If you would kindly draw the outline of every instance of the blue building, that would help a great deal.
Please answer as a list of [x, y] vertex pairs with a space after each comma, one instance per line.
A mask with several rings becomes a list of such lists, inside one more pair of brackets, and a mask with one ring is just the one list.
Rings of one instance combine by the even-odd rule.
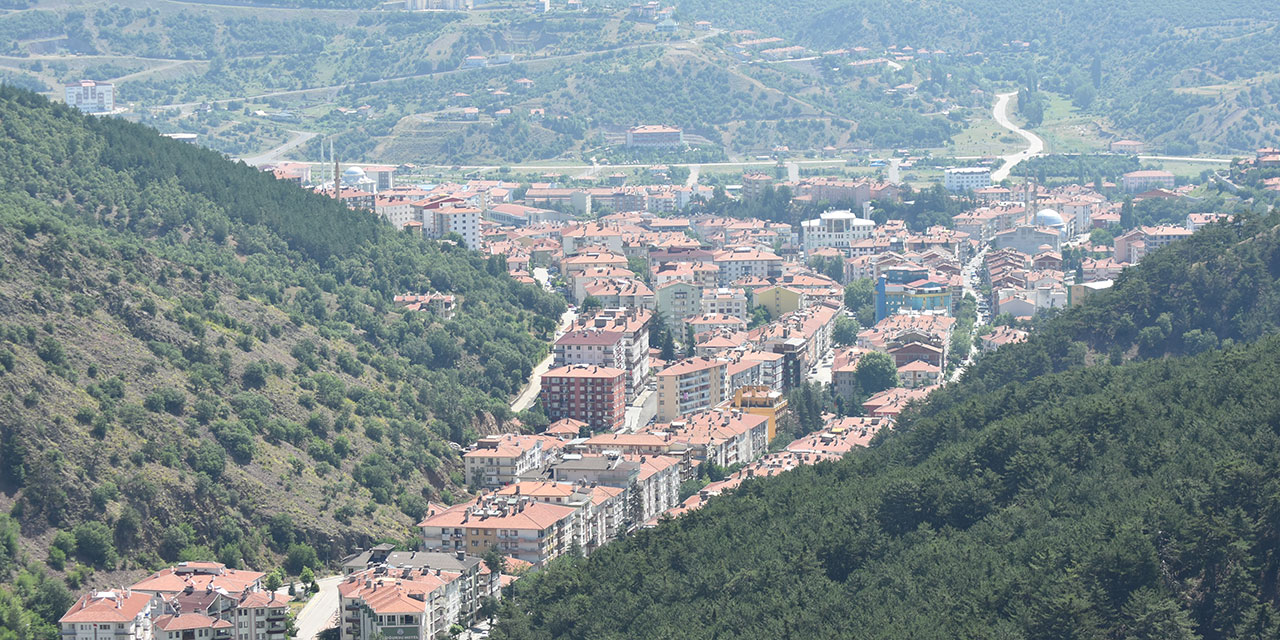
[[904, 308], [915, 311], [930, 311], [950, 314], [952, 309], [952, 296], [948, 282], [930, 278], [929, 269], [915, 265], [902, 265], [884, 270], [876, 284], [875, 295], [875, 305], [877, 321], [894, 314]]

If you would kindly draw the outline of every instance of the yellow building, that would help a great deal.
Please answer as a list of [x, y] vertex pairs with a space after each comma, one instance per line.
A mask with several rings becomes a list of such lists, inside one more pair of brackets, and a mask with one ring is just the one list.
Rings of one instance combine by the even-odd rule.
[[806, 296], [802, 291], [779, 285], [757, 290], [754, 295], [754, 306], [759, 307], [766, 307], [774, 320], [785, 314], [796, 311], [806, 306], [807, 302]]
[[782, 393], [767, 386], [746, 386], [736, 390], [733, 398], [729, 403], [732, 408], [738, 409], [750, 414], [767, 417], [768, 423], [768, 440], [772, 441], [776, 435], [777, 429], [777, 422], [788, 405], [786, 398]]

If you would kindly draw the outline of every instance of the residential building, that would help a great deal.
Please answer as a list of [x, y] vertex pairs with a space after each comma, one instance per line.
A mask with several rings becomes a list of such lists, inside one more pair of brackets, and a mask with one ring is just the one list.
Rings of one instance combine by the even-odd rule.
[[765, 385], [748, 385], [734, 388], [732, 401], [728, 405], [734, 409], [750, 414], [766, 418], [767, 434], [767, 441], [772, 441], [777, 434], [777, 421], [787, 409], [788, 403], [785, 395], [780, 391]]
[[[153, 625], [154, 640], [230, 640], [232, 624], [227, 621], [211, 617], [198, 613], [184, 613], [182, 614], [165, 614], [156, 618]], [[284, 621], [281, 619], [280, 626], [283, 632]]]
[[701, 294], [701, 314], [719, 314], [741, 318], [745, 320], [749, 319], [748, 304], [746, 293], [743, 289], [722, 287], [711, 289], [704, 289]]
[[544, 374], [541, 381], [541, 402], [548, 419], [552, 422], [568, 418], [584, 421], [594, 430], [613, 430], [623, 426], [625, 419], [627, 371], [619, 368], [584, 365], [569, 365], [553, 369]]
[[717, 405], [725, 399], [725, 378], [726, 362], [702, 358], [693, 358], [671, 364], [657, 375], [658, 408], [657, 419], [668, 422], [688, 413], [707, 410]]
[[728, 286], [736, 280], [747, 277], [760, 278], [780, 277], [782, 273], [782, 259], [771, 252], [748, 246], [739, 246], [714, 253], [714, 262], [719, 268], [719, 286]]
[[426, 551], [460, 552], [481, 556], [490, 549], [496, 549], [502, 554], [540, 566], [569, 550], [576, 508], [546, 503], [527, 497], [486, 494], [470, 502], [456, 505], [442, 512], [429, 516], [421, 522]]
[[850, 247], [858, 241], [870, 238], [875, 227], [874, 221], [862, 218], [848, 210], [824, 212], [816, 219], [802, 221], [801, 225], [804, 248], [806, 255], [823, 248], [832, 248], [847, 254]]
[[109, 113], [114, 110], [114, 87], [112, 83], [89, 80], [83, 80], [65, 85], [65, 100], [67, 105], [78, 109], [83, 112], [96, 114]]
[[61, 640], [154, 640], [153, 617], [159, 606], [158, 599], [151, 593], [123, 589], [91, 592], [81, 596], [59, 620]]
[[464, 243], [467, 248], [480, 249], [480, 222], [482, 213], [480, 209], [468, 207], [443, 207], [432, 211], [434, 222], [432, 229], [434, 237], [443, 237], [451, 233], [455, 233], [462, 237]]
[[[387, 571], [408, 569], [446, 572], [459, 574], [459, 588], [460, 598], [459, 615], [462, 620], [472, 619], [486, 598], [496, 598], [501, 596], [500, 574], [489, 570], [480, 557], [457, 552], [395, 551], [395, 545], [384, 543], [348, 556], [342, 562], [343, 575], [350, 576], [371, 569], [383, 569]], [[446, 506], [433, 504], [428, 512], [428, 516], [447, 510]]]
[[914, 360], [898, 368], [899, 383], [902, 387], [910, 389], [931, 386], [940, 384], [942, 370], [938, 365], [932, 364], [924, 360]]
[[627, 365], [622, 343], [624, 334], [620, 331], [609, 331], [589, 329], [569, 331], [559, 337], [553, 346], [556, 367], [572, 365], [589, 365], [622, 369]]
[[633, 127], [627, 130], [625, 144], [629, 147], [647, 147], [670, 148], [682, 146], [684, 142], [682, 128], [659, 125], [642, 125]]
[[656, 309], [663, 321], [669, 327], [681, 327], [685, 318], [699, 314], [701, 309], [701, 288], [689, 282], [678, 280], [672, 280], [657, 286], [656, 296]]
[[[564, 443], [555, 438], [544, 436], [505, 434], [494, 436], [487, 436], [478, 440], [472, 449], [463, 454], [465, 480], [468, 485], [483, 488], [499, 487], [514, 482], [527, 473], [541, 469], [557, 458]], [[545, 391], [546, 385], [545, 378], [542, 385]]]
[[651, 326], [654, 318], [653, 312], [645, 309], [606, 308], [599, 310], [593, 317], [580, 318], [575, 325], [575, 329], [619, 332], [623, 335], [619, 347], [622, 357], [622, 369], [627, 372], [626, 383], [626, 396], [628, 400], [635, 398], [645, 386], [652, 375], [649, 358]]
[[809, 301], [807, 295], [799, 289], [781, 285], [775, 285], [758, 289], [753, 292], [754, 307], [763, 307], [768, 310], [771, 318], [778, 319], [787, 314], [797, 311], [808, 306]]
[[431, 640], [448, 636], [450, 627], [461, 620], [462, 577], [460, 573], [437, 570], [390, 567], [381, 567], [350, 574], [338, 587], [340, 610], [340, 640], [367, 640], [373, 638], [405, 638], [409, 640]]
[[947, 168], [944, 172], [944, 187], [951, 192], [958, 193], [977, 191], [991, 185], [991, 169], [984, 167], [961, 167], [957, 168]]
[[1175, 186], [1175, 177], [1171, 172], [1160, 170], [1140, 170], [1123, 174], [1121, 180], [1123, 189], [1130, 193], [1139, 193], [1158, 188], [1171, 189]]

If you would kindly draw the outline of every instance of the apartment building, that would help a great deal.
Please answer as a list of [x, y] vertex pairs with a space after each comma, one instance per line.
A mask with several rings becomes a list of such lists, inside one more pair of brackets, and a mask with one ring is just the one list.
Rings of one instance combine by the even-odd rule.
[[624, 369], [627, 365], [622, 332], [588, 329], [569, 331], [556, 340], [553, 346], [554, 362], [557, 367], [572, 365], [589, 365]]
[[338, 587], [341, 618], [339, 627], [341, 640], [370, 640], [378, 638], [405, 638], [409, 640], [429, 640], [449, 636], [449, 629], [461, 619], [462, 582], [460, 573], [438, 570], [384, 567], [352, 573]]
[[622, 336], [620, 347], [623, 357], [622, 369], [627, 372], [626, 381], [626, 396], [628, 400], [635, 398], [649, 381], [652, 374], [650, 366], [650, 336], [654, 315], [653, 310], [629, 308], [603, 308], [591, 317], [578, 319], [574, 329], [620, 332]]
[[59, 620], [62, 640], [154, 640], [153, 615], [159, 609], [159, 601], [153, 594], [127, 589], [91, 592], [81, 596]]
[[832, 248], [847, 254], [849, 250], [856, 242], [870, 238], [875, 228], [874, 221], [862, 218], [848, 209], [821, 213], [819, 218], [802, 221], [801, 225], [804, 248], [807, 256], [822, 248]]
[[427, 551], [462, 551], [474, 555], [481, 555], [494, 548], [502, 554], [540, 566], [564, 553], [570, 547], [576, 509], [570, 506], [544, 503], [525, 496], [486, 494], [470, 502], [457, 505], [428, 517], [421, 524]]
[[672, 441], [685, 444], [693, 457], [724, 467], [755, 460], [767, 451], [769, 417], [731, 409], [696, 412], [672, 421], [653, 425], [647, 430], [658, 434], [669, 435]]
[[486, 488], [499, 487], [516, 481], [525, 474], [545, 467], [557, 458], [564, 445], [559, 439], [545, 436], [506, 434], [481, 438], [470, 451], [463, 454], [465, 481], [472, 486]]
[[718, 278], [720, 286], [729, 286], [735, 281], [741, 278], [770, 278], [782, 276], [782, 259], [771, 252], [748, 246], [740, 246], [716, 252], [713, 260], [719, 269]]
[[658, 409], [657, 415], [659, 420], [668, 422], [686, 414], [709, 409], [723, 401], [726, 395], [725, 386], [726, 362], [701, 358], [693, 358], [671, 364], [657, 375]]
[[[349, 576], [372, 569], [409, 569], [455, 573], [461, 575], [459, 588], [460, 598], [459, 615], [462, 620], [472, 619], [486, 598], [496, 598], [501, 596], [501, 582], [499, 573], [491, 572], [480, 557], [459, 552], [395, 551], [394, 545], [384, 543], [346, 557], [342, 563], [343, 575]], [[447, 508], [436, 504], [429, 515], [443, 511]]]
[[505, 496], [523, 496], [549, 504], [573, 507], [576, 511], [570, 537], [571, 544], [576, 544], [586, 555], [621, 534], [625, 516], [627, 490], [623, 488], [577, 483], [546, 481], [525, 481], [502, 488], [497, 494]]
[[697, 286], [686, 281], [672, 280], [657, 286], [655, 308], [668, 327], [680, 327], [684, 319], [690, 316], [697, 315], [701, 309], [701, 289]]
[[746, 320], [750, 319], [748, 299], [745, 290], [738, 288], [721, 287], [710, 289], [704, 289], [701, 293], [701, 314], [720, 314], [740, 318]]
[[961, 167], [957, 168], [947, 168], [944, 172], [944, 187], [953, 193], [970, 192], [987, 187], [991, 185], [991, 169], [983, 167]]
[[593, 431], [617, 429], [624, 424], [625, 419], [627, 371], [618, 368], [583, 365], [568, 365], [550, 370], [541, 377], [541, 402], [548, 419], [554, 422], [565, 418], [569, 418], [586, 422]]

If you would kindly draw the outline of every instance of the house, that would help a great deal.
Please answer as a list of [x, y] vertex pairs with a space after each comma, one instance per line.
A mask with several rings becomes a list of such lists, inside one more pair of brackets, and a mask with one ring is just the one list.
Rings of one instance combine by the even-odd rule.
[[898, 367], [898, 376], [900, 385], [905, 388], [911, 389], [941, 384], [941, 368], [924, 360], [914, 360]]

